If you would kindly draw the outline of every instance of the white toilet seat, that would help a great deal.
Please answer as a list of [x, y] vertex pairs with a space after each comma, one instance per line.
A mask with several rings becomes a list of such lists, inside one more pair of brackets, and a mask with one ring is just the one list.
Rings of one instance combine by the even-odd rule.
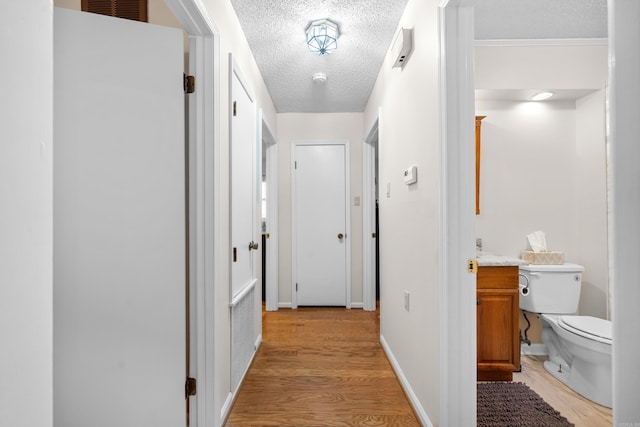
[[559, 316], [557, 324], [562, 328], [567, 331], [591, 340], [597, 341], [601, 343], [611, 345], [612, 341], [612, 326], [611, 321], [590, 316], [562, 315], [564, 316]]

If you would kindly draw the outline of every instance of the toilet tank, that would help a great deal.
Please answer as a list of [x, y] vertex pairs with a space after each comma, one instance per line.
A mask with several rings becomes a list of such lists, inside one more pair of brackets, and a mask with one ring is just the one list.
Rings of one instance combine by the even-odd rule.
[[576, 264], [565, 263], [560, 265], [523, 265], [519, 267], [519, 287], [520, 291], [519, 300], [520, 309], [536, 313], [563, 314], [573, 314], [577, 312], [580, 295], [582, 275], [584, 267]]

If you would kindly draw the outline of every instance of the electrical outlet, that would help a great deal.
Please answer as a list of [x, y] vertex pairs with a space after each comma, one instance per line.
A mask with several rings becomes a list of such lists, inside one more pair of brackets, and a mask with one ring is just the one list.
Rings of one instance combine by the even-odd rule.
[[404, 291], [404, 307], [407, 312], [411, 311], [410, 310], [410, 295], [408, 291]]

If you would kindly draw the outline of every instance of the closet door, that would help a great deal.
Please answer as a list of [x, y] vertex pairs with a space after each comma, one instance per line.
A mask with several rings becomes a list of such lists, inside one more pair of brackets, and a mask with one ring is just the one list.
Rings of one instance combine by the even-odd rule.
[[62, 427], [96, 427], [185, 426], [185, 401], [185, 207], [183, 55], [183, 35], [179, 30], [94, 14], [56, 9], [54, 15], [54, 397], [54, 425]]

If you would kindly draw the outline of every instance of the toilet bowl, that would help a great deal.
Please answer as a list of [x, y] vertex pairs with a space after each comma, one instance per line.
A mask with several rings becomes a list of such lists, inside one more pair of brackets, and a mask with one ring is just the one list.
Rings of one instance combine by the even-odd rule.
[[546, 346], [550, 359], [544, 363], [545, 369], [556, 378], [583, 396], [603, 406], [612, 407], [612, 381], [611, 366], [612, 326], [609, 320], [586, 316], [575, 315], [578, 305], [583, 267], [575, 264], [561, 265], [528, 265], [520, 266], [520, 308], [540, 315], [542, 326], [542, 341]]
[[546, 346], [549, 354], [549, 360], [545, 361], [544, 366], [548, 372], [575, 391], [587, 398], [601, 405], [611, 408], [612, 404], [612, 374], [611, 370], [612, 362], [611, 356], [612, 340], [611, 321], [588, 316], [541, 314], [542, 324], [542, 339]]

